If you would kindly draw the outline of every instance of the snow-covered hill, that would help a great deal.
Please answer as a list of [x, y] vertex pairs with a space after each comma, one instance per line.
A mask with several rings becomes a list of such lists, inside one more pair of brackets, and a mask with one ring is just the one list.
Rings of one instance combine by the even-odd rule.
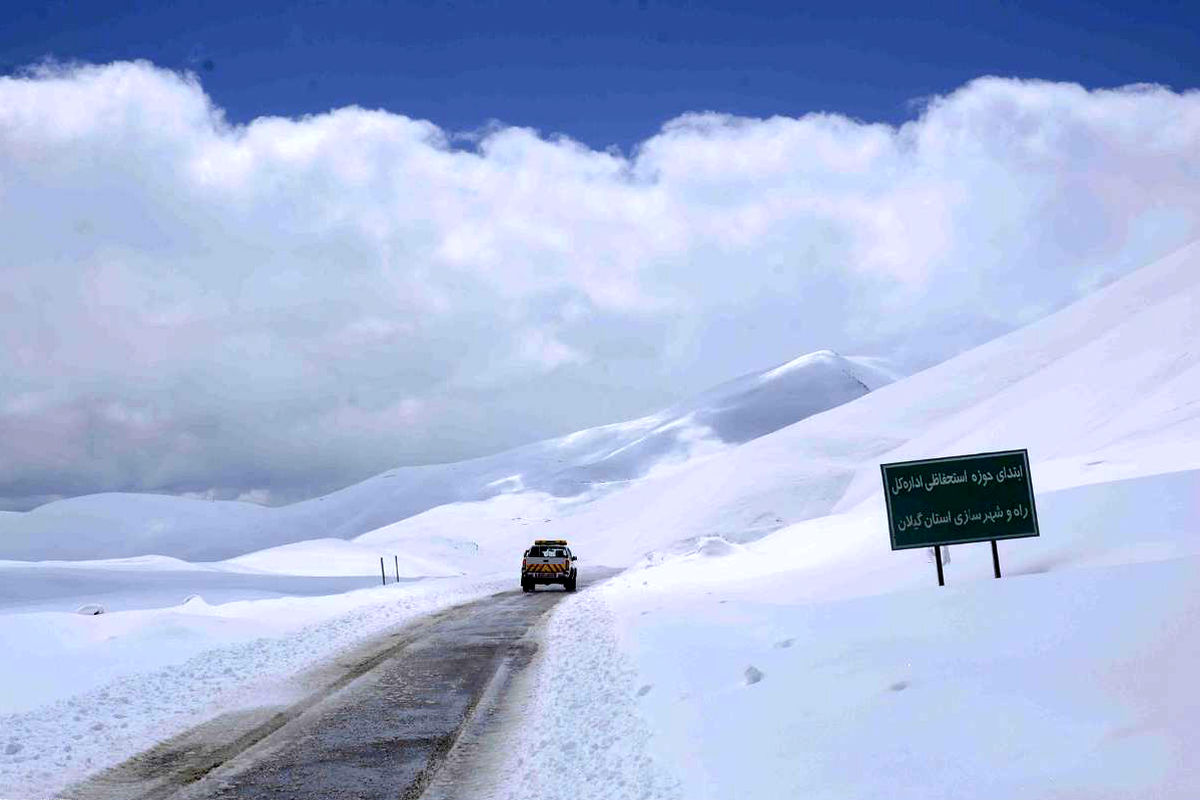
[[[619, 776], [624, 796], [662, 798], [1067, 798], [1195, 798], [1200, 792], [1192, 745], [1200, 735], [1200, 696], [1193, 677], [1200, 669], [1200, 246], [1194, 244], [1045, 320], [857, 400], [748, 443], [657, 485], [654, 508], [633, 488], [608, 512], [608, 527], [589, 529], [591, 546], [612, 550], [631, 537], [664, 550], [596, 590], [559, 606], [544, 636], [553, 643], [517, 704], [526, 711], [483, 797], [608, 798]], [[956, 545], [941, 589], [924, 551], [890, 552], [878, 468], [881, 461], [1028, 446], [1042, 536], [999, 544], [1005, 579], [994, 581], [988, 545]], [[720, 534], [750, 515], [783, 508], [805, 519], [744, 545]], [[552, 776], [578, 766], [577, 752], [591, 752], [580, 790], [560, 790]], [[589, 726], [576, 725], [579, 708], [589, 708]], [[671, 543], [708, 531], [683, 550]]]
[[0, 515], [0, 559], [30, 560], [110, 558], [159, 554], [194, 560], [215, 560], [309, 539], [348, 538], [444, 504], [475, 501], [522, 490], [562, 497], [598, 494], [650, 473], [662, 473], [697, 458], [719, 452], [855, 398], [891, 381], [886, 371], [869, 360], [852, 360], [822, 350], [762, 373], [748, 375], [715, 388], [691, 400], [639, 419], [594, 428], [482, 458], [459, 463], [399, 468], [325, 496], [279, 508], [143, 494], [97, 494], [50, 503], [26, 513]]
[[672, 529], [664, 540], [726, 533], [737, 536], [763, 514], [794, 522], [865, 505], [880, 509], [879, 462], [1020, 447], [1029, 448], [1037, 491], [1163, 472], [1200, 468], [1200, 243], [1196, 243], [1045, 319], [859, 399], [760, 438], [656, 485], [641, 484], [624, 497], [610, 499], [637, 512], [622, 521], [631, 531]]
[[668, 475], [650, 475], [585, 504], [535, 492], [440, 507], [363, 536], [357, 541], [387, 551], [419, 548], [422, 540], [454, 530], [480, 543], [480, 560], [497, 564], [534, 531], [567, 537], [592, 558], [607, 564], [627, 564], [650, 551], [685, 552], [706, 536], [743, 544], [791, 524], [864, 505], [882, 514], [878, 464], [886, 461], [1022, 447], [1029, 448], [1037, 491], [1200, 467], [1200, 244], [1193, 244], [1056, 314], [925, 371], [726, 451], [718, 457], [690, 462]]

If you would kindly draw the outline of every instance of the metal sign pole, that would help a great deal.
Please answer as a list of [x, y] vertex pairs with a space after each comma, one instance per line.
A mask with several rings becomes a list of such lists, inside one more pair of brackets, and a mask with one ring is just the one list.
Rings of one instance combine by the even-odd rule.
[[991, 547], [993, 560], [994, 576], [997, 580], [1002, 577], [998, 553], [997, 540], [991, 540]]
[[945, 586], [944, 579], [943, 566], [940, 548], [940, 545], [935, 545], [935, 557], [937, 569], [938, 583], [939, 586]]

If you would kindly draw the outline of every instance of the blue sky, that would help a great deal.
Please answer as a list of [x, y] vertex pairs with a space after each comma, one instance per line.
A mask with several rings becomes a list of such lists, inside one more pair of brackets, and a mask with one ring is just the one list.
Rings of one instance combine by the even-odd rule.
[[273, 2], [150, 3], [146, 2], [27, 2], [8, 3], [0, 33], [0, 70], [7, 72], [47, 57], [98, 62], [141, 58], [166, 68], [196, 71], [212, 99], [239, 123], [264, 114], [294, 116], [352, 104], [428, 119], [451, 131], [474, 130], [491, 119], [571, 136], [595, 148], [635, 145], [682, 112], [712, 110], [754, 117], [831, 110], [869, 121], [897, 122], [914, 116], [912, 100], [949, 91], [983, 74], [1079, 82], [1090, 88], [1151, 81], [1182, 89], [1200, 84], [1200, 16], [1188, 2], [930, 3], [844, 2], [814, 4], [761, 2], [715, 3], [614, 0], [597, 3], [549, 2]]

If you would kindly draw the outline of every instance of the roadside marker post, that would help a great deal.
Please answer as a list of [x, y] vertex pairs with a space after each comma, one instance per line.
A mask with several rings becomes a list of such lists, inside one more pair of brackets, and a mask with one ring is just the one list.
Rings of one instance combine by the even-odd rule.
[[395, 565], [395, 578], [397, 583], [399, 582], [398, 565], [398, 555], [394, 555]]
[[998, 550], [998, 540], [1039, 536], [1039, 531], [1027, 449], [880, 464], [892, 550], [933, 547], [937, 567], [938, 585], [945, 586], [941, 546], [954, 544], [991, 542], [994, 578], [1002, 578]]
[[384, 567], [384, 559], [381, 555], [380, 560], [381, 574], [382, 584], [386, 587], [386, 575]]

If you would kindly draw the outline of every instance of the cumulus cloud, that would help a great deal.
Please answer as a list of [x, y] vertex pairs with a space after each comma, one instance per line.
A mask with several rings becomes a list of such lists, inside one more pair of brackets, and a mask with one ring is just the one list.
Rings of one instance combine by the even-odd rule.
[[1148, 85], [1092, 92], [1075, 85], [984, 78], [925, 102], [915, 119], [897, 128], [826, 114], [753, 120], [701, 112], [676, 119], [630, 154], [592, 150], [569, 139], [501, 125], [466, 138], [399, 114], [351, 107], [299, 119], [261, 118], [241, 127], [228, 124], [196, 78], [137, 63], [42, 69], [0, 81], [0, 496], [10, 508], [25, 498], [133, 488], [276, 501], [335, 487], [396, 464], [456, 459], [637, 413], [735, 375], [826, 346], [926, 365], [1007, 328], [1026, 323], [1196, 237], [1200, 218], [1200, 95]]

